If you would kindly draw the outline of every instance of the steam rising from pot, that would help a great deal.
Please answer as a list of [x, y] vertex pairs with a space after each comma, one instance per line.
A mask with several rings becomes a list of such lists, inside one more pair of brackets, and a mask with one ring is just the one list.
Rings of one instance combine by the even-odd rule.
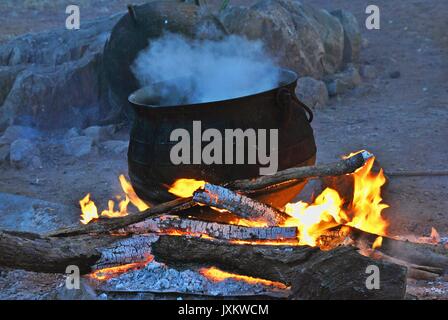
[[158, 39], [150, 42], [149, 46], [140, 52], [132, 66], [132, 70], [142, 87], [150, 85], [158, 105], [171, 105], [206, 102], [229, 99], [261, 92], [277, 87], [279, 82], [279, 69], [264, 49], [262, 42], [258, 41], [251, 41], [239, 36], [231, 35], [220, 41], [208, 40], [197, 40], [189, 39], [177, 34], [168, 33]]

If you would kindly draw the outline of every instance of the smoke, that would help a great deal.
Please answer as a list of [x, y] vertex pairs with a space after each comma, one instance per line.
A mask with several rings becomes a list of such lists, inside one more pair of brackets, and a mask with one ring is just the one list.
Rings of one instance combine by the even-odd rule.
[[162, 37], [151, 42], [149, 46], [140, 52], [132, 66], [132, 70], [141, 86], [152, 85], [157, 101], [160, 105], [170, 105], [216, 101], [248, 95], [268, 90], [277, 87], [279, 82], [279, 69], [265, 51], [262, 41], [250, 41], [240, 36], [232, 35], [218, 41], [210, 40], [192, 40], [176, 34], [168, 33]]

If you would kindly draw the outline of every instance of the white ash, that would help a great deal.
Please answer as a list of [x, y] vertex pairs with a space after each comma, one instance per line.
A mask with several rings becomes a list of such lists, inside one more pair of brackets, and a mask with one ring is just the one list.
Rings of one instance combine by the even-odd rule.
[[285, 296], [288, 291], [279, 289], [275, 287], [271, 287], [261, 284], [250, 284], [243, 281], [229, 278], [223, 281], [217, 282], [210, 280], [198, 272], [191, 270], [187, 270], [179, 271], [169, 267], [164, 264], [153, 261], [140, 270], [129, 271], [109, 280], [101, 281], [91, 280], [94, 287], [98, 290], [102, 291], [145, 292], [194, 294], [213, 296], [239, 296], [258, 295]]
[[161, 82], [165, 84], [158, 94], [158, 105], [170, 105], [205, 102], [223, 100], [248, 95], [272, 89], [278, 86], [279, 80], [279, 69], [265, 51], [262, 41], [252, 41], [240, 36], [232, 35], [218, 41], [188, 39], [180, 35], [168, 33], [155, 41], [151, 41], [148, 47], [140, 52], [131, 68], [142, 87]]

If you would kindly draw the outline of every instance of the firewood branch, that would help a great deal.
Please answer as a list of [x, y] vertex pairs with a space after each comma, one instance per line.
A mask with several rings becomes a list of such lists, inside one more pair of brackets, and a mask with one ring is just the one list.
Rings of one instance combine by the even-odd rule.
[[[365, 150], [350, 157], [334, 163], [310, 166], [290, 168], [279, 172], [271, 176], [263, 176], [255, 179], [241, 180], [226, 184], [225, 187], [232, 190], [238, 190], [241, 194], [249, 193], [254, 190], [261, 189], [271, 185], [298, 179], [322, 177], [327, 176], [333, 176], [352, 173], [357, 169], [363, 166], [372, 155]], [[128, 226], [128, 225], [142, 221], [150, 217], [160, 214], [173, 214], [186, 209], [190, 208], [195, 205], [191, 198], [180, 198], [160, 204], [141, 212], [119, 218], [109, 219], [101, 219], [87, 225], [78, 225], [60, 229], [46, 234], [48, 236], [69, 236], [93, 233], [105, 233]]]
[[216, 207], [221, 209], [225, 209], [240, 217], [254, 221], [264, 222], [269, 226], [277, 226], [287, 218], [286, 214], [274, 208], [235, 192], [220, 186], [209, 184], [205, 184], [204, 188], [196, 191], [193, 196], [193, 201], [210, 206]]
[[115, 233], [124, 235], [131, 234], [141, 234], [150, 232], [159, 233], [167, 233], [174, 232], [184, 234], [189, 234], [199, 236], [208, 236], [216, 239], [229, 240], [267, 240], [271, 241], [280, 240], [297, 240], [297, 228], [293, 227], [249, 227], [211, 222], [185, 218], [181, 218], [177, 216], [164, 216], [150, 218], [138, 223], [130, 225], [122, 229], [118, 229]]

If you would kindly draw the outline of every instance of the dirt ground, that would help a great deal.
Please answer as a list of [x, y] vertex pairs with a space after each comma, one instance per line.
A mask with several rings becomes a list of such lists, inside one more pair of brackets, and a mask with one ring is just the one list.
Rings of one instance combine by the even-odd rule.
[[[354, 13], [360, 23], [363, 36], [366, 40], [362, 52], [361, 63], [376, 67], [377, 76], [344, 95], [331, 99], [327, 106], [315, 111], [314, 127], [318, 151], [318, 162], [332, 161], [344, 154], [361, 149], [366, 149], [374, 153], [385, 172], [448, 170], [448, 32], [448, 2], [436, 0], [403, 0], [399, 1], [375, 0], [381, 11], [381, 30], [367, 30], [364, 25], [366, 7], [371, 1], [359, 0], [303, 0], [302, 2], [331, 10], [342, 8]], [[60, 134], [56, 132], [42, 141], [45, 151], [42, 170], [17, 170], [1, 164], [0, 192], [19, 194], [74, 206], [86, 193], [91, 192], [99, 207], [104, 208], [108, 199], [119, 193], [118, 174], [127, 172], [127, 164], [125, 155], [110, 155], [101, 150], [80, 161], [63, 155]], [[391, 219], [391, 234], [428, 235], [432, 227], [436, 228], [442, 236], [448, 236], [448, 176], [419, 176], [415, 177], [391, 177], [384, 193], [385, 202], [391, 206], [384, 213]], [[0, 32], [0, 40], [25, 32], [38, 31], [63, 24], [65, 14], [51, 6], [44, 10], [29, 5], [34, 1], [24, 1], [25, 5], [17, 10], [11, 5], [17, 1], [2, 1], [0, 8], [3, 23]], [[92, 6], [85, 0], [87, 17], [105, 16], [125, 8], [126, 1], [97, 1], [99, 5]], [[127, 139], [128, 132], [126, 127], [118, 133], [116, 138]], [[400, 71], [399, 78], [391, 78], [390, 73]], [[59, 7], [63, 1], [55, 1]]]

